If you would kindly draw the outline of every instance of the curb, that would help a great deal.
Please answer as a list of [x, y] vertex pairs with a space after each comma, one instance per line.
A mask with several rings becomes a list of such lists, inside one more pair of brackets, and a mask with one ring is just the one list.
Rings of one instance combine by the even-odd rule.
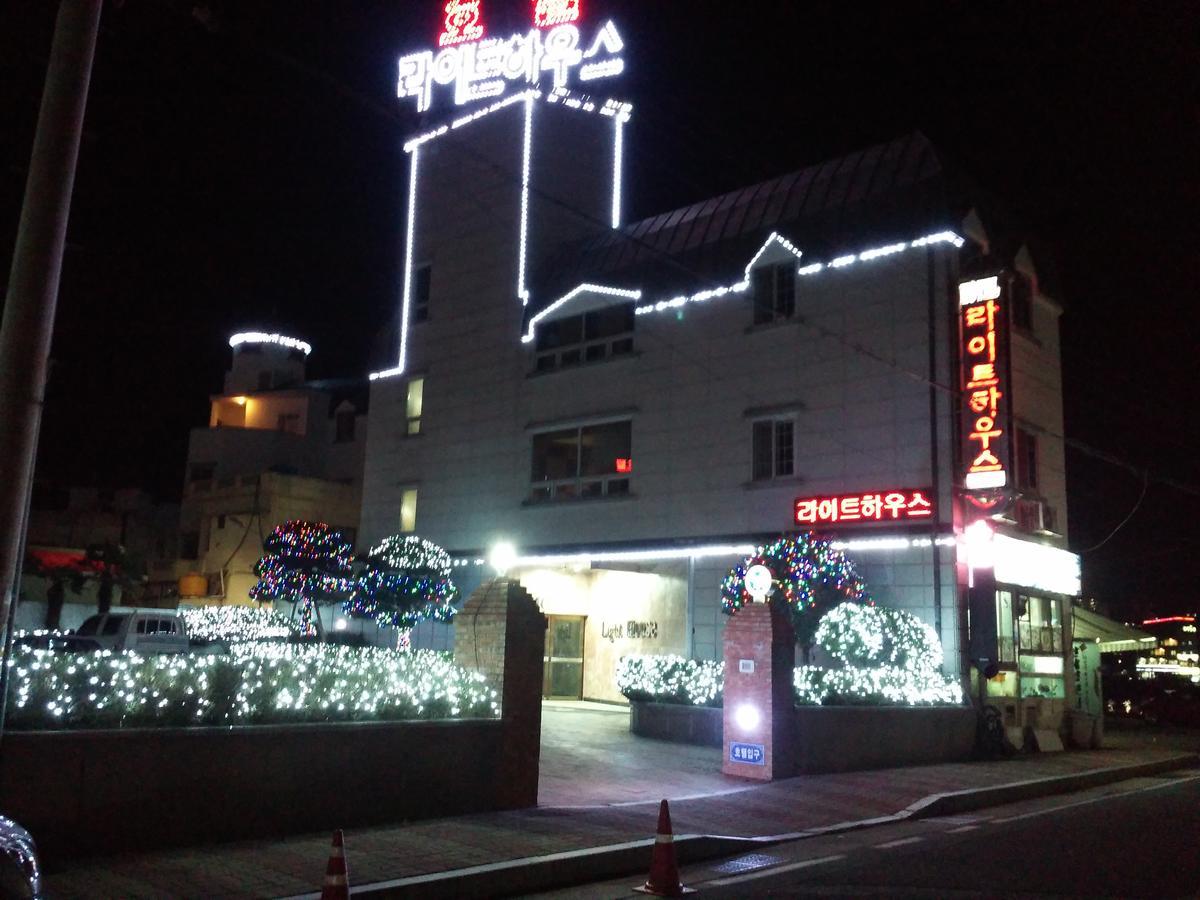
[[[352, 887], [351, 896], [387, 898], [448, 898], [498, 896], [532, 893], [625, 876], [637, 877], [646, 871], [654, 838], [519, 859], [380, 882]], [[1013, 802], [1060, 794], [1200, 764], [1200, 754], [1182, 754], [1161, 760], [1102, 769], [927, 796], [895, 814], [840, 823], [790, 833], [753, 837], [706, 835], [676, 835], [675, 846], [680, 865], [731, 855], [747, 849], [904, 821], [956, 814]], [[319, 892], [290, 897], [285, 900], [320, 900]]]

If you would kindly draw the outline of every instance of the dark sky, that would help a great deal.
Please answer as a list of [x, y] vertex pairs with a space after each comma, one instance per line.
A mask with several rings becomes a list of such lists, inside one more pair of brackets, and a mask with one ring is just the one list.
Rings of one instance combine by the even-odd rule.
[[[1086, 588], [1122, 615], [1196, 608], [1200, 553], [1198, 436], [1189, 396], [1200, 376], [1196, 360], [1200, 130], [1200, 16], [1194, 3], [897, 3], [584, 0], [585, 17], [609, 14], [621, 24], [629, 49], [629, 72], [612, 92], [635, 102], [628, 138], [628, 218], [654, 213], [919, 128], [981, 183], [1008, 201], [1043, 263], [1053, 266], [1067, 313], [1062, 322], [1068, 436], [1152, 473], [1145, 498], [1127, 526], [1093, 552], [1134, 506], [1143, 487], [1138, 474], [1069, 448], [1071, 546], [1084, 554]], [[250, 325], [274, 325], [314, 343], [310, 372], [317, 377], [364, 373], [373, 336], [395, 307], [403, 201], [403, 137], [418, 127], [410, 107], [394, 99], [395, 57], [432, 44], [439, 26], [439, 0], [236, 0], [127, 0], [106, 8], [97, 55], [58, 317], [38, 476], [66, 483], [145, 487], [166, 498], [179, 493], [188, 428], [205, 423], [209, 393], [219, 390], [231, 331]], [[0, 13], [0, 266], [8, 270], [56, 4], [43, 0], [10, 0]], [[485, 18], [494, 33], [510, 33], [528, 18], [527, 0], [485, 0]]]

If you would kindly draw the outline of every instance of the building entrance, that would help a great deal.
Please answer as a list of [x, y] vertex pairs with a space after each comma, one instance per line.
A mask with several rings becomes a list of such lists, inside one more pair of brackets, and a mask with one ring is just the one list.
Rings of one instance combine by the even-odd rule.
[[545, 639], [543, 696], [547, 699], [561, 699], [578, 700], [583, 698], [584, 631], [586, 617], [550, 615]]

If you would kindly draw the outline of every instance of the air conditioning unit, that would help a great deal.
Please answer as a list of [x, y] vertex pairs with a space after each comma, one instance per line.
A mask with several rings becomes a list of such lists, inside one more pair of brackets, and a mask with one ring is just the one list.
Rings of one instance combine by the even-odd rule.
[[1023, 531], [1039, 533], [1056, 533], [1055, 528], [1056, 523], [1055, 510], [1040, 500], [1021, 499], [1016, 501], [1015, 508], [1015, 516], [1018, 527]]

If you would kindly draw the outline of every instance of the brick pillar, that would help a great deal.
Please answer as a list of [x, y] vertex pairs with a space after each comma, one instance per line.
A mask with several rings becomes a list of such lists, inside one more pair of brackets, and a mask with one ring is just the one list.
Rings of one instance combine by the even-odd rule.
[[[724, 659], [725, 663], [723, 720], [724, 738], [723, 772], [728, 775], [767, 781], [791, 776], [794, 772], [794, 730], [795, 726], [793, 672], [795, 664], [795, 642], [794, 631], [786, 612], [776, 610], [772, 604], [748, 603], [727, 622], [724, 633]], [[747, 722], [757, 714], [757, 723]]]
[[517, 581], [494, 577], [474, 591], [455, 619], [455, 664], [482, 672], [500, 695], [503, 726], [502, 744], [493, 781], [497, 808], [521, 808], [537, 805], [544, 647], [547, 621], [530, 594]]

